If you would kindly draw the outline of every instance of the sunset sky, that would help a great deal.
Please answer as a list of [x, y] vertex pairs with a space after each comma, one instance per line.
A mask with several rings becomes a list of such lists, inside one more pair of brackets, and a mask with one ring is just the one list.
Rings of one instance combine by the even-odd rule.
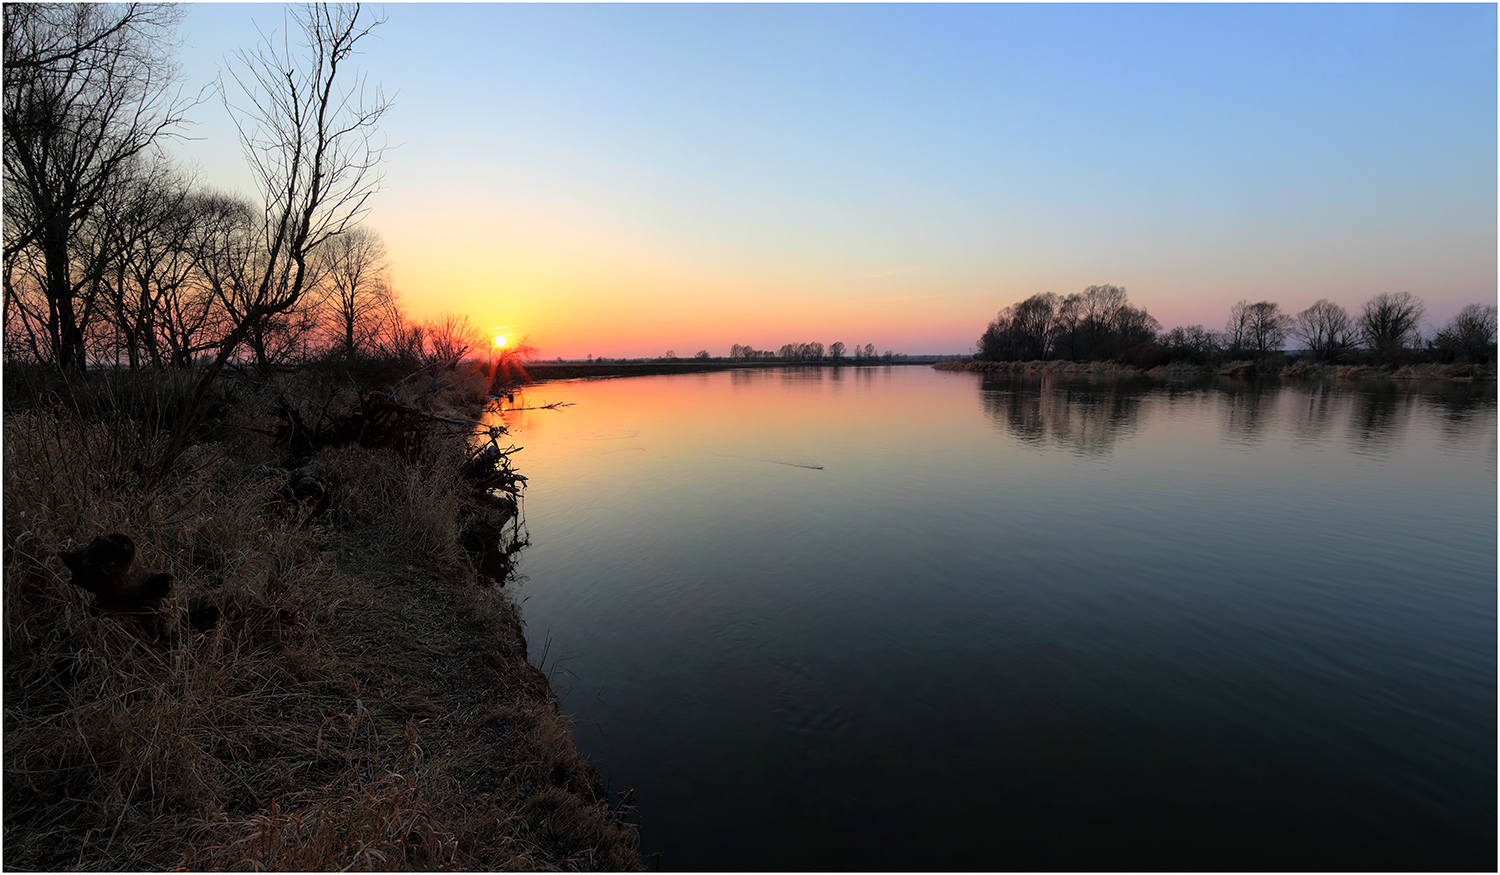
[[[1497, 18], [1495, 5], [566, 5], [390, 4], [359, 65], [395, 102], [382, 128], [394, 147], [368, 221], [387, 241], [402, 302], [417, 319], [461, 312], [476, 326], [529, 336], [542, 357], [726, 354], [734, 342], [774, 349], [791, 340], [865, 344], [906, 353], [967, 353], [997, 309], [1043, 291], [1067, 294], [1098, 282], [1120, 285], [1167, 328], [1196, 323], [1220, 329], [1235, 300], [1272, 300], [1294, 313], [1324, 296], [1353, 310], [1378, 292], [1410, 291], [1427, 301], [1429, 332], [1468, 302], [1495, 302], [1497, 281]], [[230, 54], [285, 26], [280, 5], [196, 4], [186, 10], [180, 55], [184, 84], [193, 91], [213, 80]], [[172, 147], [205, 185], [253, 194], [225, 107], [212, 98], [193, 111], [193, 140]]]

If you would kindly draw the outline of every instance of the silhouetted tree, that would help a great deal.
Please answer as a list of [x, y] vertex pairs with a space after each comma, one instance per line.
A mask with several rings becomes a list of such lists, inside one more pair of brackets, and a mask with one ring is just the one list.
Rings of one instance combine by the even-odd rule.
[[1001, 310], [989, 324], [976, 345], [976, 354], [980, 359], [993, 361], [1066, 359], [1081, 360], [1139, 357], [1140, 348], [1153, 344], [1160, 329], [1159, 323], [1144, 310], [1130, 305], [1124, 287], [1096, 285], [1061, 299], [1051, 292], [1039, 294]]
[[425, 344], [422, 357], [426, 362], [434, 364], [455, 362], [483, 350], [489, 341], [485, 333], [471, 325], [467, 316], [444, 312], [436, 319], [423, 324], [421, 333]]
[[1231, 313], [1226, 325], [1224, 333], [1226, 344], [1226, 351], [1232, 356], [1242, 356], [1248, 347], [1249, 325], [1251, 318], [1250, 310], [1251, 304], [1246, 300], [1242, 299], [1231, 306]]
[[256, 232], [262, 255], [235, 321], [198, 389], [204, 390], [239, 344], [249, 341], [264, 366], [266, 349], [256, 342], [302, 302], [303, 293], [315, 284], [317, 265], [309, 258], [331, 238], [358, 224], [380, 182], [379, 167], [385, 147], [374, 140], [376, 125], [390, 107], [378, 88], [369, 94], [362, 76], [350, 81], [346, 63], [381, 20], [366, 20], [359, 5], [306, 5], [294, 15], [306, 54], [294, 54], [290, 38], [278, 45], [269, 37], [254, 51], [241, 50], [230, 72], [246, 101], [236, 106], [224, 95], [265, 205]]
[[112, 330], [108, 342], [117, 356], [122, 351], [132, 369], [146, 363], [159, 367], [166, 365], [168, 354], [168, 323], [170, 307], [192, 279], [195, 268], [191, 244], [196, 219], [186, 181], [162, 164], [156, 163], [126, 174], [123, 182], [104, 195], [84, 234], [101, 240], [95, 249], [105, 260], [98, 281], [103, 317], [99, 324]]
[[711, 358], [710, 353], [705, 349], [704, 349], [697, 352], [694, 356], [695, 359], [700, 360], [707, 360]]
[[182, 126], [188, 102], [171, 90], [175, 70], [168, 52], [182, 8], [167, 4], [45, 4], [13, 3], [4, 5], [4, 256], [7, 262], [31, 249], [40, 264], [40, 290], [46, 305], [44, 323], [49, 354], [61, 368], [84, 368], [86, 322], [77, 304], [84, 289], [96, 289], [106, 260], [97, 256], [78, 263], [79, 234], [109, 190], [123, 183], [124, 173], [156, 143]]
[[1067, 296], [1061, 303], [1059, 310], [1059, 347], [1064, 357], [1077, 361], [1107, 358], [1113, 354], [1111, 333], [1115, 327], [1120, 308], [1127, 306], [1127, 294], [1125, 288], [1111, 285], [1091, 285], [1082, 292]]
[[1382, 361], [1393, 361], [1401, 357], [1406, 350], [1420, 344], [1420, 322], [1426, 308], [1421, 300], [1404, 291], [1399, 293], [1381, 293], [1366, 303], [1358, 319], [1360, 335], [1366, 346]]
[[1113, 357], [1118, 358], [1132, 351], [1154, 344], [1161, 325], [1143, 309], [1134, 307], [1127, 304], [1115, 311], [1111, 342], [1113, 349]]
[[1466, 306], [1443, 328], [1439, 330], [1431, 343], [1444, 361], [1456, 361], [1478, 363], [1495, 360], [1496, 354], [1497, 308], [1492, 305], [1471, 304]]
[[[276, 272], [272, 257], [263, 247], [264, 216], [247, 200], [219, 195], [206, 194], [199, 198], [196, 268], [215, 298], [216, 324], [207, 328], [218, 354], [203, 381], [216, 374], [221, 362], [240, 345], [248, 347], [261, 370], [295, 357], [307, 347], [315, 324], [315, 310], [322, 296], [306, 301], [301, 291], [275, 309], [263, 307], [268, 298], [267, 283], [287, 283], [289, 275]], [[318, 280], [321, 263], [309, 263], [302, 275], [307, 288], [321, 291]], [[290, 291], [273, 285], [268, 295], [290, 296]]]
[[362, 225], [350, 228], [330, 239], [319, 252], [321, 272], [327, 293], [320, 321], [326, 340], [348, 361], [362, 352], [371, 352], [375, 341], [391, 324], [395, 308], [394, 293], [390, 284], [387, 248], [377, 231]]
[[1259, 358], [1264, 358], [1269, 352], [1282, 350], [1291, 324], [1291, 318], [1280, 312], [1278, 304], [1264, 301], [1251, 305], [1248, 338], [1249, 344]]
[[846, 347], [842, 341], [833, 343], [828, 347], [828, 352], [830, 359], [836, 362], [841, 360], [844, 356]]
[[1045, 360], [1052, 358], [1058, 329], [1057, 310], [1060, 302], [1057, 295], [1049, 292], [1032, 296], [1013, 307], [1010, 319], [1010, 329], [1012, 333], [1012, 343], [1020, 359]]
[[1242, 299], [1231, 308], [1231, 316], [1225, 328], [1231, 355], [1252, 355], [1263, 359], [1269, 352], [1279, 350], [1283, 347], [1291, 324], [1290, 318], [1281, 313], [1277, 304], [1265, 301], [1252, 304]]
[[[1019, 356], [1013, 330], [1013, 307], [1006, 307], [997, 313], [997, 317], [989, 322], [976, 344], [976, 358], [983, 361], [1013, 361]], [[860, 357], [860, 350], [856, 347], [856, 358]]]
[[1342, 307], [1325, 299], [1321, 299], [1295, 317], [1290, 328], [1291, 334], [1301, 340], [1306, 351], [1315, 358], [1322, 361], [1330, 361], [1353, 347], [1357, 334], [1354, 322]]
[[194, 281], [201, 294], [193, 299], [186, 309], [176, 314], [186, 318], [172, 319], [170, 344], [174, 350], [174, 356], [216, 348], [244, 315], [252, 300], [262, 254], [256, 234], [258, 219], [256, 208], [248, 200], [210, 192], [193, 195], [189, 202], [193, 223], [189, 246], [194, 262]]
[[1200, 364], [1210, 363], [1218, 359], [1223, 350], [1223, 337], [1217, 332], [1207, 330], [1201, 325], [1175, 328], [1163, 335], [1160, 341], [1170, 360], [1185, 360]]

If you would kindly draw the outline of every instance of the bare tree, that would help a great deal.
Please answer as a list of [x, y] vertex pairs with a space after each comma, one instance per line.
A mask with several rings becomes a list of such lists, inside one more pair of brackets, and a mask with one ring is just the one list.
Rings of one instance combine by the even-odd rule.
[[1318, 360], [1329, 361], [1353, 347], [1357, 334], [1354, 322], [1344, 308], [1325, 299], [1320, 299], [1307, 309], [1297, 314], [1291, 325], [1291, 334], [1301, 340], [1305, 350]]
[[836, 362], [840, 361], [844, 357], [846, 348], [845, 344], [840, 341], [831, 344], [828, 348], [828, 354], [830, 359]]
[[1398, 357], [1406, 350], [1420, 344], [1420, 322], [1425, 312], [1425, 306], [1421, 300], [1404, 291], [1399, 293], [1381, 293], [1365, 303], [1358, 320], [1358, 327], [1365, 345], [1380, 359], [1390, 361]]
[[1247, 338], [1248, 344], [1256, 353], [1258, 358], [1263, 358], [1269, 353], [1283, 348], [1292, 320], [1280, 311], [1277, 303], [1262, 301], [1250, 306]]
[[1282, 348], [1291, 328], [1291, 318], [1280, 312], [1277, 303], [1265, 301], [1252, 304], [1242, 299], [1231, 307], [1231, 315], [1225, 330], [1227, 344], [1232, 355], [1254, 354], [1258, 358], [1264, 358], [1268, 353]]
[[1432, 343], [1445, 360], [1479, 363], [1495, 359], [1497, 323], [1497, 308], [1492, 305], [1471, 304], [1466, 306], [1443, 328], [1438, 331]]
[[45, 264], [35, 249], [23, 248], [16, 255], [3, 259], [4, 350], [7, 360], [45, 361], [55, 354], [47, 333], [47, 319], [48, 309], [44, 292], [46, 279]]
[[467, 317], [451, 313], [444, 313], [435, 320], [422, 325], [422, 334], [426, 343], [426, 360], [432, 363], [451, 363], [484, 349], [487, 339], [483, 332], [471, 325]]
[[198, 193], [189, 203], [193, 224], [188, 246], [194, 260], [194, 293], [169, 304], [170, 315], [164, 319], [170, 325], [165, 331], [174, 362], [183, 366], [196, 353], [218, 348], [240, 322], [244, 320], [253, 300], [262, 259], [257, 232], [259, 217], [256, 207], [247, 200], [215, 193]]
[[1114, 355], [1119, 356], [1137, 347], [1153, 343], [1161, 329], [1160, 323], [1143, 308], [1138, 308], [1127, 304], [1122, 306], [1115, 312], [1111, 335]]
[[1175, 328], [1165, 334], [1161, 339], [1162, 345], [1173, 359], [1186, 360], [1202, 364], [1216, 360], [1223, 349], [1223, 337], [1217, 332], [1206, 330], [1201, 324], [1192, 326]]
[[1035, 295], [1012, 307], [1011, 328], [1019, 359], [1046, 360], [1053, 356], [1058, 325], [1057, 320], [1058, 296], [1050, 292]]
[[176, 70], [168, 54], [181, 9], [169, 4], [10, 4], [4, 5], [4, 161], [5, 207], [4, 255], [7, 261], [33, 248], [44, 267], [41, 291], [46, 302], [45, 327], [50, 355], [63, 369], [85, 366], [84, 335], [87, 321], [76, 305], [80, 292], [98, 280], [99, 258], [91, 260], [81, 276], [76, 275], [74, 259], [81, 229], [130, 162], [185, 124], [183, 114], [192, 104], [171, 89]]
[[375, 340], [375, 356], [414, 365], [424, 359], [426, 343], [425, 328], [421, 323], [411, 322], [403, 311], [397, 308], [392, 311], [389, 322], [384, 330]]
[[[364, 78], [347, 67], [359, 44], [382, 20], [367, 20], [359, 5], [308, 5], [291, 17], [301, 34], [301, 52], [294, 48], [292, 19], [286, 22], [281, 34], [264, 35], [256, 51], [241, 51], [229, 72], [241, 93], [236, 99], [223, 91], [264, 203], [257, 232], [262, 256], [252, 283], [244, 290], [243, 305], [195, 395], [199, 398], [238, 346], [276, 328], [278, 318], [297, 308], [316, 275], [309, 257], [334, 236], [357, 224], [381, 181], [379, 170], [385, 147], [375, 139], [377, 123], [390, 107], [379, 88], [368, 89]], [[254, 351], [264, 364], [266, 351], [263, 343]]]
[[117, 343], [132, 368], [148, 364], [158, 367], [165, 365], [166, 333], [164, 326], [170, 305], [190, 281], [195, 267], [191, 244], [196, 217], [191, 207], [187, 180], [156, 163], [129, 175], [103, 199], [93, 224], [99, 226], [106, 243], [102, 247], [109, 257], [102, 285], [106, 319], [115, 332]]
[[1224, 335], [1227, 349], [1230, 355], [1242, 355], [1248, 346], [1251, 316], [1250, 309], [1252, 305], [1247, 300], [1243, 299], [1232, 305], [1230, 317], [1226, 324]]
[[1107, 357], [1111, 354], [1111, 336], [1120, 308], [1127, 306], [1127, 294], [1125, 288], [1111, 285], [1091, 285], [1082, 292], [1069, 295], [1059, 303], [1059, 336], [1065, 346], [1065, 357], [1075, 360], [1085, 360]]
[[331, 347], [337, 349], [347, 361], [363, 352], [369, 352], [374, 341], [392, 324], [395, 302], [389, 276], [389, 263], [385, 244], [377, 232], [366, 226], [355, 226], [329, 240], [320, 253], [324, 284], [328, 292], [324, 308], [324, 330]]

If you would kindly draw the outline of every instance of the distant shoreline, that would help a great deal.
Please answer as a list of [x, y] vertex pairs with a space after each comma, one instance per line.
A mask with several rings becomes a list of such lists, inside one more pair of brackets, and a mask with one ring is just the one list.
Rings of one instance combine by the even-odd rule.
[[1148, 370], [1108, 361], [1082, 362], [1061, 361], [993, 362], [925, 356], [887, 362], [824, 361], [808, 362], [724, 360], [565, 362], [536, 361], [523, 366], [528, 378], [522, 384], [577, 379], [596, 379], [785, 368], [830, 369], [858, 369], [893, 366], [922, 366], [950, 372], [1000, 373], [1178, 381], [1214, 377], [1248, 378], [1267, 377], [1307, 380], [1439, 380], [1459, 382], [1497, 381], [1495, 365], [1451, 364], [1426, 364], [1398, 366], [1323, 365], [1307, 362], [1258, 364], [1249, 360], [1233, 361], [1216, 366], [1178, 362]]
[[538, 361], [525, 364], [523, 368], [533, 383], [557, 380], [622, 377], [795, 367], [799, 368], [856, 369], [892, 366], [933, 366], [937, 359], [932, 356], [887, 362], [823, 361], [790, 362], [786, 361], [726, 360], [707, 360], [595, 362], [556, 362]]
[[1459, 382], [1496, 381], [1496, 365], [1452, 364], [1427, 364], [1392, 366], [1344, 365], [1321, 365], [1303, 361], [1285, 365], [1275, 363], [1261, 364], [1251, 361], [1234, 361], [1215, 366], [1179, 362], [1146, 370], [1137, 367], [1110, 362], [1070, 362], [1066, 361], [992, 362], [965, 359], [935, 363], [933, 367], [938, 370], [960, 372], [1027, 374], [1052, 374], [1159, 380], [1186, 380], [1207, 377], [1253, 378], [1258, 377], [1311, 380], [1325, 379], [1346, 380], [1384, 379], [1401, 380], [1442, 380]]

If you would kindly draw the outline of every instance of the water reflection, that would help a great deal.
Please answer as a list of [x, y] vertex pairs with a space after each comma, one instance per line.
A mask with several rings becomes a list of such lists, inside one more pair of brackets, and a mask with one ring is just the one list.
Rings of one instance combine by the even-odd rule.
[[1335, 422], [1344, 416], [1343, 402], [1347, 400], [1347, 393], [1336, 392], [1333, 386], [1328, 384], [1319, 384], [1306, 391], [1305, 396], [1295, 401], [1289, 423], [1294, 437], [1302, 443], [1315, 444], [1327, 439], [1332, 433]]
[[1240, 444], [1254, 444], [1264, 437], [1267, 427], [1276, 421], [1275, 392], [1252, 383], [1222, 379], [1216, 386], [1224, 415], [1223, 429], [1226, 437]]
[[1455, 384], [1444, 391], [1433, 393], [1428, 401], [1435, 408], [1439, 425], [1439, 437], [1444, 451], [1451, 452], [1487, 446], [1486, 457], [1491, 468], [1495, 467], [1497, 459], [1497, 435], [1494, 424], [1492, 399], [1486, 396], [1483, 386]]
[[1298, 443], [1312, 445], [1339, 436], [1355, 451], [1367, 455], [1387, 455], [1404, 441], [1406, 428], [1428, 407], [1437, 409], [1443, 443], [1454, 450], [1497, 445], [1493, 425], [1494, 385], [1387, 380], [1348, 384], [1322, 382], [1293, 384], [1215, 378], [1189, 383], [1155, 384], [1145, 381], [1110, 381], [1058, 375], [983, 375], [978, 384], [981, 406], [988, 420], [1004, 433], [1035, 449], [1059, 448], [1090, 456], [1108, 455], [1118, 442], [1137, 434], [1144, 420], [1185, 406], [1217, 408], [1221, 435], [1235, 444], [1254, 446], [1284, 431]]
[[816, 387], [827, 386], [838, 387], [848, 383], [866, 387], [873, 385], [878, 381], [887, 382], [891, 379], [893, 367], [888, 365], [846, 365], [836, 366], [811, 364], [768, 367], [748, 367], [728, 371], [731, 388], [738, 391], [763, 388], [773, 386], [791, 387], [795, 386]]
[[982, 404], [991, 421], [1024, 443], [1041, 449], [1054, 444], [1081, 454], [1097, 456], [1109, 453], [1117, 441], [1134, 433], [1144, 392], [1149, 384], [1127, 381], [1095, 382], [1063, 379], [1051, 374], [1036, 376], [1008, 375], [986, 375], [980, 386]]
[[771, 385], [791, 386], [801, 384], [835, 384], [843, 381], [846, 371], [852, 370], [867, 376], [871, 368], [826, 367], [818, 365], [788, 365], [777, 367], [749, 367], [729, 371], [731, 388], [740, 390]]

